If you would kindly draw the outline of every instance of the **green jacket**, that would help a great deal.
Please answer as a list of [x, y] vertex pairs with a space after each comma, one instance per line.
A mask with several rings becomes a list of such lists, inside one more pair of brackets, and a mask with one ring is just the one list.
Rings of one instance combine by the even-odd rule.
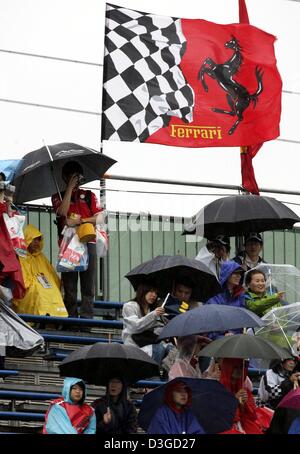
[[277, 292], [271, 295], [266, 292], [264, 296], [260, 296], [252, 292], [248, 291], [245, 294], [245, 304], [246, 308], [252, 311], [261, 317], [267, 313], [271, 308], [278, 307], [282, 306]]

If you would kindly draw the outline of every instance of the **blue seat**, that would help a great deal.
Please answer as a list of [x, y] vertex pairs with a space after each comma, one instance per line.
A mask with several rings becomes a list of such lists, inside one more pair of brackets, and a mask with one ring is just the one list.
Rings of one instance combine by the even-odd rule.
[[0, 390], [0, 397], [1, 399], [20, 400], [52, 400], [58, 398], [61, 394], [53, 393], [36, 392], [24, 391], [4, 390]]
[[83, 318], [63, 317], [47, 316], [43, 316], [28, 314], [18, 314], [24, 321], [29, 322], [40, 323], [44, 324], [67, 325], [73, 325], [95, 327], [101, 327], [105, 328], [122, 329], [124, 324], [121, 321], [115, 320], [87, 319]]
[[164, 384], [168, 382], [164, 380], [140, 380], [135, 383], [135, 386], [139, 387], [154, 388], [156, 387]]
[[106, 301], [97, 300], [94, 302], [94, 306], [95, 308], [108, 309], [117, 309], [121, 310], [123, 307], [124, 303], [120, 302], [116, 302]]
[[44, 340], [47, 342], [71, 343], [78, 344], [91, 344], [99, 342], [106, 343], [123, 343], [122, 339], [116, 338], [118, 339], [111, 338], [113, 339], [99, 337], [87, 336], [62, 335], [58, 334], [43, 333]]
[[0, 370], [0, 377], [13, 376], [15, 376], [19, 374], [19, 371], [15, 370], [10, 370], [2, 369], [4, 370]]
[[25, 421], [42, 421], [42, 423], [45, 419], [45, 413], [22, 412], [12, 411], [0, 411], [0, 420], [4, 420]]
[[249, 368], [248, 371], [248, 376], [251, 377], [260, 377], [265, 373], [267, 369], [263, 369]]

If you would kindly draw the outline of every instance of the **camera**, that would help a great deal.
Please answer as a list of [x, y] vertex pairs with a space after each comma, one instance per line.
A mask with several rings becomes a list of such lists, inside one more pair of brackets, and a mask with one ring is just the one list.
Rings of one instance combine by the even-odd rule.
[[77, 177], [78, 181], [78, 185], [81, 185], [85, 183], [85, 181], [86, 181], [84, 176], [80, 174], [78, 174]]
[[10, 195], [14, 194], [15, 190], [15, 186], [9, 184], [4, 181], [0, 181], [0, 192], [6, 191], [5, 192], [5, 194], [9, 196]]

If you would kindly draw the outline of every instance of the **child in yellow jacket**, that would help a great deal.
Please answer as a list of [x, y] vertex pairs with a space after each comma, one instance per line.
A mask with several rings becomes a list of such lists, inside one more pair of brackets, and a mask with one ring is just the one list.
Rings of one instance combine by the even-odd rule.
[[68, 317], [68, 315], [62, 297], [60, 290], [60, 280], [56, 272], [51, 264], [43, 253], [43, 234], [33, 225], [29, 224], [24, 230], [24, 234], [27, 247], [27, 257], [19, 257], [21, 265], [22, 273], [26, 290], [25, 296], [21, 299], [13, 299], [13, 309], [18, 313], [24, 313], [38, 315], [44, 315]]

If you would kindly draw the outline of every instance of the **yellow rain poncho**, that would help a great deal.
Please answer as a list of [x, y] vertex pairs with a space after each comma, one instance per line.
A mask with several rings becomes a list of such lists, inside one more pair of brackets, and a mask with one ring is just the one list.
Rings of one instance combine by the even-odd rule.
[[[27, 254], [26, 258], [20, 257], [21, 267], [26, 290], [26, 293], [23, 299], [13, 299], [13, 309], [18, 313], [24, 313], [38, 315], [44, 315], [68, 317], [68, 315], [62, 297], [60, 290], [60, 281], [56, 272], [42, 251], [43, 247], [43, 235], [37, 228], [29, 224], [24, 230], [24, 234], [27, 247]], [[28, 248], [34, 239], [40, 237], [39, 249], [36, 252], [30, 253]]]

